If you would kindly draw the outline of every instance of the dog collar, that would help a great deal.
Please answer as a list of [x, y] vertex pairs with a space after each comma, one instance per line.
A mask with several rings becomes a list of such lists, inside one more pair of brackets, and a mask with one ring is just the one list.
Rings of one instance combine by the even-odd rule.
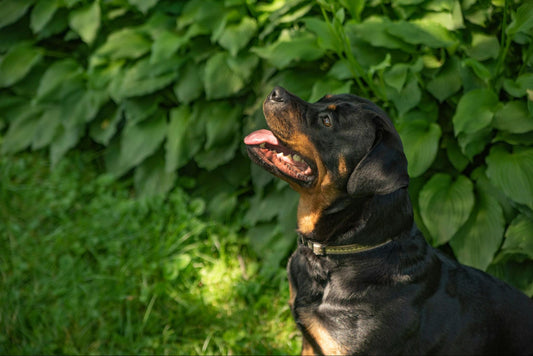
[[330, 246], [326, 245], [316, 242], [310, 240], [300, 235], [298, 241], [299, 245], [307, 247], [311, 249], [315, 255], [319, 256], [332, 255], [342, 255], [358, 253], [367, 251], [375, 249], [383, 246], [387, 244], [393, 240], [389, 240], [377, 245], [368, 246], [357, 244], [342, 245], [334, 246]]

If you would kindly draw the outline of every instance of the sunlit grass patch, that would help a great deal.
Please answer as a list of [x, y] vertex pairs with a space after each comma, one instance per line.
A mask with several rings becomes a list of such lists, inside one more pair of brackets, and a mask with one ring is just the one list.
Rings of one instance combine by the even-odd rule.
[[101, 175], [87, 156], [74, 154], [51, 172], [47, 160], [38, 154], [0, 159], [0, 274], [0, 354], [285, 354], [298, 352], [298, 341], [287, 304], [288, 290], [284, 269], [280, 267], [276, 275], [264, 276], [259, 273], [260, 262], [248, 252], [246, 242], [237, 226], [223, 226], [199, 214], [187, 194], [177, 188], [165, 199], [135, 200], [129, 181], [117, 182], [108, 175]]

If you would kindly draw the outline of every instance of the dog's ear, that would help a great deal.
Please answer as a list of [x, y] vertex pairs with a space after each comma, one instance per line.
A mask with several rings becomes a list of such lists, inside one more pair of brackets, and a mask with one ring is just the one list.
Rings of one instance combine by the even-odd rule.
[[379, 118], [379, 121], [374, 144], [371, 149], [356, 166], [350, 176], [347, 185], [347, 190], [350, 195], [358, 197], [376, 195], [383, 195], [391, 193], [401, 188], [408, 186], [409, 180], [407, 169], [407, 160], [403, 151], [403, 147], [400, 138], [398, 134], [388, 119]]

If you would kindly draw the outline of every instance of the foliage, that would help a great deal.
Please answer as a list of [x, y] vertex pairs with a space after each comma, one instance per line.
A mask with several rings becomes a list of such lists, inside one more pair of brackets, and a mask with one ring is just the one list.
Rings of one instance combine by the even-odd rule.
[[244, 134], [264, 124], [260, 104], [273, 85], [282, 85], [303, 98], [314, 101], [327, 93], [352, 92], [372, 99], [389, 111], [403, 139], [412, 179], [410, 191], [418, 224], [433, 245], [450, 249], [461, 262], [492, 272], [533, 295], [531, 235], [533, 204], [533, 44], [533, 2], [512, 0], [463, 0], [319, 1], [299, 0], [260, 2], [253, 0], [206, 0], [174, 1], [2, 0], [0, 51], [0, 99], [3, 154], [47, 147], [53, 164], [58, 164], [65, 153], [87, 138], [104, 149], [107, 170], [117, 178], [132, 173], [137, 190], [144, 196], [169, 192], [176, 183], [205, 198], [211, 216], [240, 223], [248, 229], [252, 247], [264, 256], [267, 270], [279, 263], [295, 241], [281, 236], [294, 234], [295, 194], [257, 168], [251, 168], [240, 143]]
[[292, 354], [298, 351], [298, 339], [287, 302], [289, 295], [284, 268], [277, 268], [276, 277], [268, 280], [260, 276], [256, 258], [248, 253], [243, 238], [230, 226], [225, 226], [200, 218], [203, 204], [197, 199], [188, 204], [189, 198], [180, 188], [173, 189], [166, 199], [133, 199], [131, 195], [131, 181], [114, 182], [108, 174], [98, 174], [88, 155], [71, 154], [59, 163], [54, 171], [50, 172], [49, 162], [40, 155], [24, 155], [14, 158], [0, 158], [0, 301], [0, 354]]

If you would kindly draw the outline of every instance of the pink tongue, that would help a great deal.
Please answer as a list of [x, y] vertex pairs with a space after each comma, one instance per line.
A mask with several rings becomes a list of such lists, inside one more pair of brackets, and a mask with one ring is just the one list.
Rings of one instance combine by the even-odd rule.
[[259, 145], [263, 143], [268, 143], [272, 145], [277, 146], [279, 145], [278, 139], [275, 137], [271, 131], [264, 129], [260, 130], [258, 130], [251, 133], [247, 136], [244, 139], [244, 143], [247, 145]]

